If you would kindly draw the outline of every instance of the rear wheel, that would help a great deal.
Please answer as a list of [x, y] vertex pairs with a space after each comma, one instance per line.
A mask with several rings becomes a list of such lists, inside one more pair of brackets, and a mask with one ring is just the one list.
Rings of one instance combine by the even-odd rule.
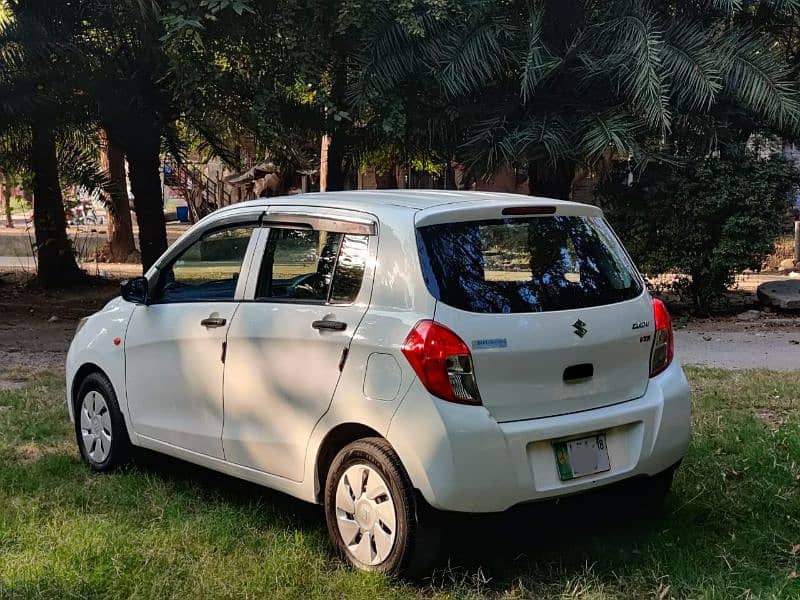
[[82, 458], [94, 470], [104, 472], [127, 463], [131, 452], [131, 445], [122, 415], [119, 408], [113, 387], [107, 377], [101, 373], [97, 372], [87, 376], [79, 387], [75, 409], [75, 430], [77, 442]]
[[636, 507], [645, 512], [655, 512], [660, 510], [663, 506], [671, 490], [674, 476], [677, 466], [653, 476], [634, 481], [635, 489]]
[[417, 512], [417, 502], [413, 488], [399, 458], [388, 443], [380, 438], [367, 438], [348, 444], [335, 458], [327, 475], [324, 500], [327, 525], [330, 537], [339, 555], [352, 565], [363, 570], [384, 572], [390, 574], [420, 570], [426, 566], [419, 547], [421, 528]]

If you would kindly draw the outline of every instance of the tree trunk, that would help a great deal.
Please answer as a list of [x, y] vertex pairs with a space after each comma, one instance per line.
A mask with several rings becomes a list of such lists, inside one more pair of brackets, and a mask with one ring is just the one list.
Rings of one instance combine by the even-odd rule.
[[33, 126], [31, 164], [34, 198], [33, 211], [38, 262], [38, 280], [47, 288], [75, 283], [84, 277], [84, 273], [79, 269], [72, 251], [72, 246], [66, 232], [66, 222], [64, 205], [60, 187], [56, 149], [53, 132], [45, 127]]
[[344, 163], [345, 146], [343, 136], [340, 132], [329, 136], [329, 142], [327, 150], [326, 179], [326, 191], [340, 191], [345, 189], [346, 171]]
[[100, 134], [100, 142], [101, 152], [100, 157], [101, 167], [108, 172], [111, 187], [107, 190], [109, 197], [107, 208], [108, 221], [107, 226], [107, 258], [109, 262], [125, 262], [136, 249], [135, 245], [127, 186], [124, 156], [121, 148], [109, 140], [106, 131], [101, 129]]
[[398, 184], [396, 174], [396, 165], [392, 165], [384, 174], [376, 175], [376, 189], [398, 189]]
[[327, 157], [329, 144], [330, 144], [330, 139], [327, 135], [323, 135], [321, 139], [320, 150], [319, 181], [319, 191], [323, 192], [327, 191], [327, 181], [328, 161]]
[[[333, 121], [329, 124], [333, 126], [327, 132], [327, 146], [325, 170], [326, 174], [326, 182], [325, 191], [340, 191], [345, 189], [347, 169], [345, 164], [346, 142], [345, 133], [346, 129], [345, 120]], [[348, 41], [343, 39], [339, 39], [334, 42], [334, 47], [338, 49], [336, 56], [340, 59], [335, 62], [334, 78], [331, 89], [331, 98], [335, 106], [347, 106], [346, 95], [346, 61]]]
[[127, 152], [131, 185], [139, 230], [139, 240], [143, 271], [147, 271], [167, 248], [166, 225], [163, 211], [164, 207], [162, 189], [159, 174], [160, 163], [159, 148], [158, 144], [150, 144], [149, 147], [132, 149]]
[[452, 160], [447, 160], [444, 171], [444, 180], [443, 185], [444, 189], [451, 190], [457, 190], [458, 188], [456, 177], [455, 169]]
[[0, 174], [0, 200], [3, 204], [6, 218], [6, 227], [13, 228], [14, 226], [12, 215], [11, 203], [12, 197], [12, 192], [10, 179]]

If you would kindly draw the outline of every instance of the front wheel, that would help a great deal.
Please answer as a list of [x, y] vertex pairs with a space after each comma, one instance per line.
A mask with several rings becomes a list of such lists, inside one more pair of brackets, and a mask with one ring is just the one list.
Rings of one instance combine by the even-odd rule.
[[111, 470], [128, 462], [131, 450], [131, 444], [112, 384], [104, 374], [92, 373], [86, 377], [79, 387], [75, 409], [75, 434], [82, 458], [94, 470], [103, 472]]
[[412, 485], [399, 458], [386, 440], [379, 438], [366, 438], [349, 444], [335, 457], [327, 476], [324, 501], [328, 532], [339, 555], [352, 565], [363, 570], [397, 574], [424, 568], [420, 544], [422, 529], [418, 518], [417, 503]]

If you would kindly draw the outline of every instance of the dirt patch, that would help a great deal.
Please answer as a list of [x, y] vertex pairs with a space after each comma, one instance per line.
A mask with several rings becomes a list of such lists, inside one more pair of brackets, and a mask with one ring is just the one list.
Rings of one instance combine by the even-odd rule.
[[[63, 368], [66, 353], [79, 319], [95, 312], [119, 293], [119, 280], [92, 279], [86, 285], [62, 290], [44, 290], [33, 284], [30, 277], [22, 273], [0, 273], [0, 333], [0, 373], [19, 367], [35, 370]], [[5, 375], [0, 375], [7, 386], [17, 383]]]
[[[26, 373], [21, 373], [16, 369], [10, 369], [12, 370], [0, 371], [0, 391], [4, 391], [18, 389], [22, 387], [30, 380], [30, 376]], [[2, 353], [0, 353], [0, 363], [2, 360]]]
[[62, 447], [51, 445], [42, 445], [31, 443], [26, 443], [15, 448], [15, 457], [21, 464], [30, 464], [35, 462], [42, 458], [43, 456], [60, 452], [65, 449]]
[[19, 461], [27, 464], [35, 462], [42, 456], [42, 450], [37, 446], [33, 444], [24, 444], [16, 448], [16, 456]]
[[727, 316], [721, 316], [706, 318], [676, 318], [675, 327], [688, 332], [701, 333], [705, 331], [714, 332], [777, 332], [796, 333], [800, 336], [800, 316], [788, 314], [760, 311], [760, 316], [752, 320], [743, 320], [738, 314]]
[[776, 431], [788, 422], [790, 415], [790, 411], [776, 409], [774, 410], [758, 409], [755, 413], [756, 418], [767, 426], [771, 431]]

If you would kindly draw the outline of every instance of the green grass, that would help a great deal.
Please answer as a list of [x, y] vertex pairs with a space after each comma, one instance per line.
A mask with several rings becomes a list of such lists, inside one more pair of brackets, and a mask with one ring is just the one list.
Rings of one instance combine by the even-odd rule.
[[11, 207], [12, 213], [19, 214], [29, 214], [32, 210], [32, 205], [24, 200], [21, 196], [14, 196], [11, 201]]
[[38, 373], [21, 389], [0, 392], [0, 597], [173, 597], [194, 599], [216, 597], [342, 598], [490, 597], [499, 598], [800, 598], [800, 460], [800, 373], [738, 372], [689, 369], [695, 394], [694, 430], [690, 452], [676, 479], [674, 492], [660, 517], [631, 516], [621, 491], [515, 510], [503, 516], [459, 519], [454, 524], [462, 530], [450, 543], [451, 565], [435, 572], [432, 580], [411, 583], [350, 571], [330, 556], [321, 510], [282, 495], [159, 456], [145, 455], [123, 473], [96, 476], [79, 462], [65, 414], [61, 376]]

